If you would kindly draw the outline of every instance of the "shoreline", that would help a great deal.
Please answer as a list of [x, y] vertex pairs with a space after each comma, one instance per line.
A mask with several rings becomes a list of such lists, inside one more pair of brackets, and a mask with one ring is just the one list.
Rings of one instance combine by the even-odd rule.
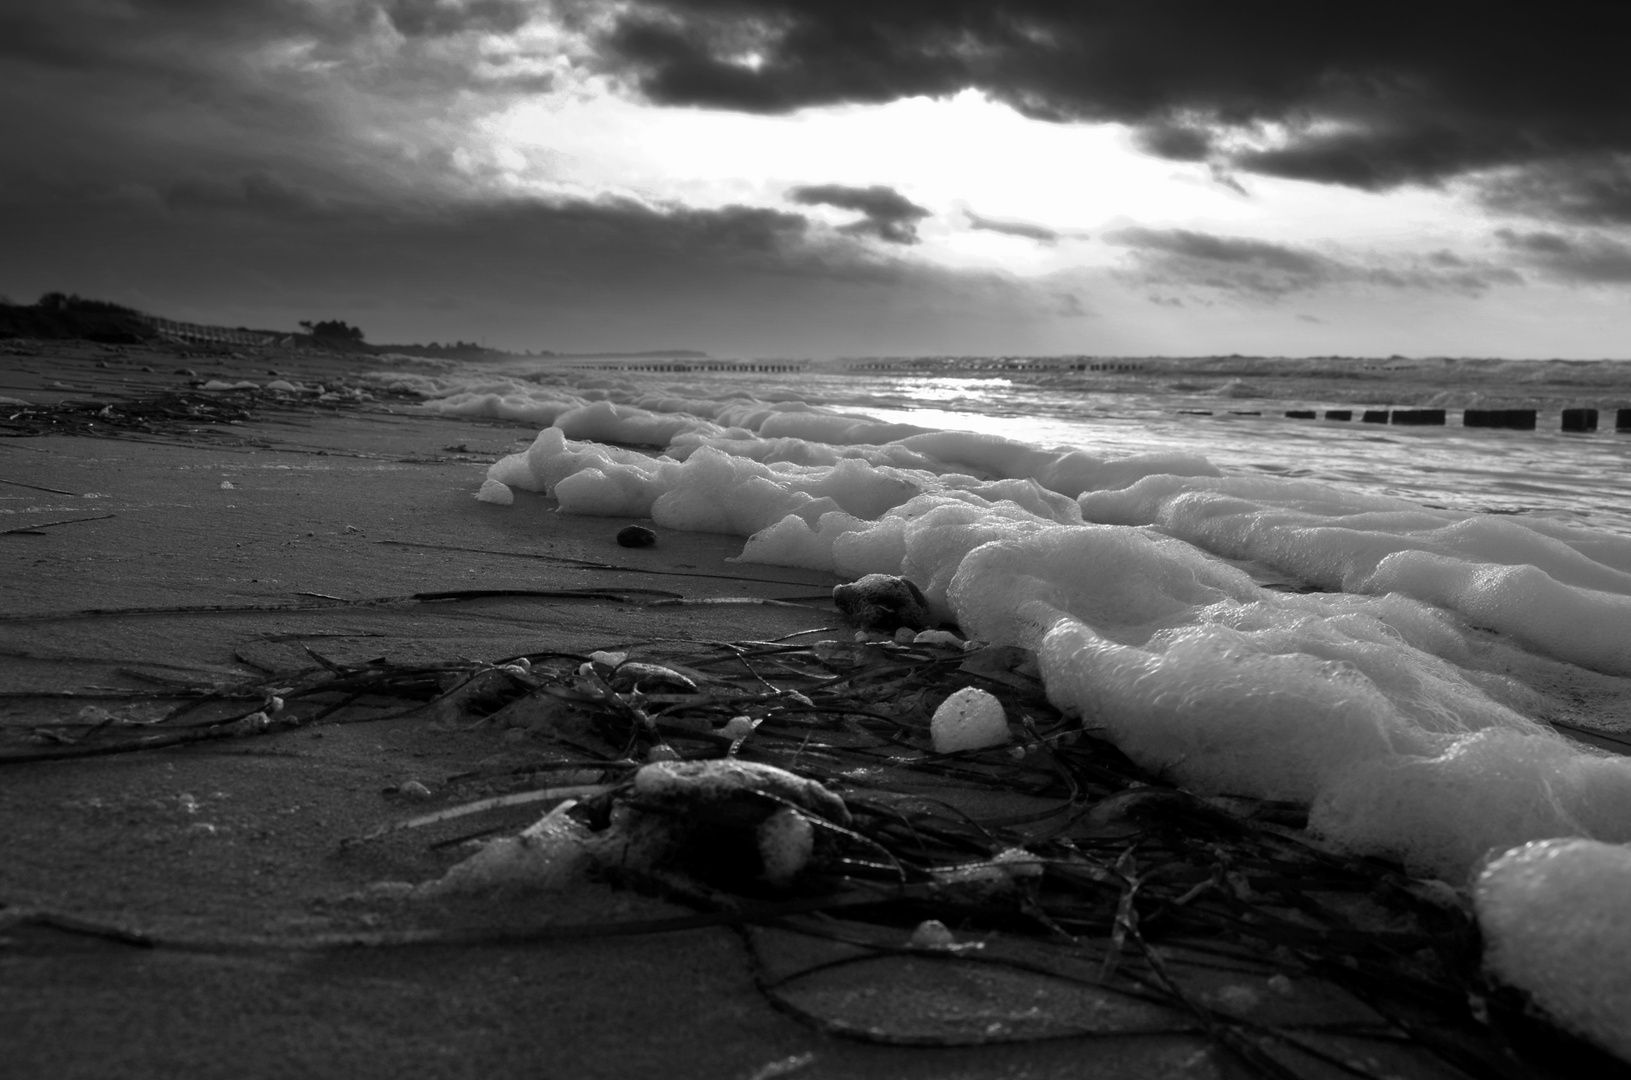
[[[533, 944], [314, 952], [302, 944], [322, 935], [516, 923], [542, 927], [653, 922], [693, 915], [691, 907], [596, 883], [534, 896], [409, 910], [367, 893], [373, 882], [435, 878], [455, 856], [408, 840], [357, 850], [342, 843], [386, 824], [471, 798], [476, 782], [538, 767], [537, 747], [484, 724], [440, 722], [424, 715], [334, 724], [124, 756], [0, 768], [0, 934], [15, 945], [0, 946], [0, 1050], [30, 1076], [512, 1075], [552, 1068], [568, 1076], [981, 1076], [1166, 1075], [1210, 1077], [1233, 1068], [1198, 1032], [1160, 1032], [933, 1049], [839, 1039], [792, 1020], [760, 990], [765, 973], [730, 927]], [[269, 398], [245, 420], [106, 437], [67, 435], [0, 438], [7, 475], [31, 486], [0, 485], [4, 518], [41, 526], [0, 535], [11, 581], [0, 728], [9, 736], [94, 706], [118, 711], [181, 681], [195, 688], [314, 665], [366, 666], [375, 657], [410, 666], [606, 648], [634, 642], [767, 640], [836, 625], [828, 574], [733, 562], [740, 538], [659, 530], [654, 548], [619, 548], [614, 537], [624, 519], [568, 517], [537, 495], [494, 507], [473, 499], [488, 463], [532, 441], [533, 428], [351, 400], [324, 409]], [[7, 372], [5, 396], [129, 398], [184, 390], [193, 379], [277, 376], [333, 384], [347, 358], [263, 353], [199, 364], [196, 352], [137, 355], [80, 345]], [[272, 939], [265, 949], [151, 950], [73, 930], [78, 923], [180, 939]], [[1336, 987], [1309, 977], [1298, 993], [1347, 1015]], [[652, 605], [671, 597], [706, 601], [745, 597], [784, 604]], [[1389, 1050], [1388, 1068], [1439, 1067]], [[39, 697], [70, 687], [108, 697]], [[873, 987], [850, 988], [863, 1014]]]

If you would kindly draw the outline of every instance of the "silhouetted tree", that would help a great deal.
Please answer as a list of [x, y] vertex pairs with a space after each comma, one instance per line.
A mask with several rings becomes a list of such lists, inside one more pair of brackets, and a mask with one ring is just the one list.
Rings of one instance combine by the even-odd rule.
[[364, 332], [358, 327], [353, 327], [341, 320], [327, 320], [314, 323], [308, 320], [301, 320], [298, 325], [316, 340], [350, 344], [361, 344], [364, 339]]

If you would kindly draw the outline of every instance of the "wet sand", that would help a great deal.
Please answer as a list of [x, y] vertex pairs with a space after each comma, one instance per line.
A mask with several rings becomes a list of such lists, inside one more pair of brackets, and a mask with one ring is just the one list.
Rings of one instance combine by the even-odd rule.
[[[670, 902], [598, 884], [527, 898], [425, 910], [359, 896], [372, 881], [436, 877], [456, 856], [417, 842], [347, 848], [343, 840], [451, 801], [449, 777], [523, 769], [539, 750], [490, 727], [435, 725], [422, 715], [367, 723], [330, 723], [262, 736], [108, 758], [0, 767], [0, 1057], [7, 1077], [404, 1076], [923, 1077], [1220, 1075], [1220, 1062], [1196, 1036], [1071, 1039], [950, 1050], [883, 1046], [829, 1037], [778, 1012], [756, 986], [754, 962], [736, 930], [718, 927], [657, 934], [559, 939], [527, 945], [308, 949], [315, 935], [446, 925], [591, 925], [693, 914]], [[763, 640], [836, 624], [827, 575], [727, 562], [740, 540], [659, 530], [654, 548], [623, 549], [613, 539], [624, 520], [565, 517], [536, 495], [502, 508], [473, 500], [487, 463], [529, 442], [533, 432], [512, 425], [423, 415], [404, 403], [379, 401], [341, 408], [263, 402], [245, 422], [117, 437], [46, 434], [0, 441], [0, 552], [5, 601], [0, 638], [0, 729], [7, 737], [177, 681], [207, 685], [311, 665], [307, 647], [340, 664], [382, 657], [401, 665], [604, 648], [642, 639]], [[222, 355], [89, 345], [0, 342], [0, 396], [31, 402], [140, 400], [208, 378], [334, 382], [359, 361], [330, 354], [261, 350]], [[331, 604], [471, 589], [595, 590], [597, 598], [499, 597], [441, 603]], [[54, 918], [202, 945], [150, 948], [51, 927]], [[650, 605], [672, 598], [777, 598], [793, 605]], [[432, 795], [412, 804], [396, 790], [413, 780]], [[35, 697], [32, 692], [99, 691], [105, 698]]]

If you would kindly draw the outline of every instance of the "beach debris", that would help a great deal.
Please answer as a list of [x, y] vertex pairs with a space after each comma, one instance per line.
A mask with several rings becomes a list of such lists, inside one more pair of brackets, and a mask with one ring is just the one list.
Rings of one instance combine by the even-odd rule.
[[[625, 644], [590, 655], [553, 653], [439, 665], [344, 663], [310, 652], [315, 667], [216, 686], [179, 688], [197, 696], [140, 726], [107, 722], [100, 713], [31, 732], [33, 747], [0, 757], [8, 765], [275, 732], [334, 718], [433, 716], [458, 730], [494, 728], [524, 716], [542, 719], [505, 758], [525, 761], [514, 773], [486, 768], [426, 785], [436, 795], [347, 843], [421, 835], [432, 852], [459, 852], [420, 884], [384, 881], [357, 902], [436, 901], [419, 918], [440, 918], [446, 904], [605, 882], [634, 887], [695, 909], [674, 919], [431, 928], [334, 934], [315, 946], [555, 940], [725, 925], [739, 927], [765, 975], [759, 989], [778, 1007], [831, 1035], [906, 1045], [956, 1046], [1100, 1034], [1203, 1039], [1244, 1076], [1326, 1075], [1309, 1061], [1366, 1063], [1331, 1075], [1424, 1075], [1433, 1070], [1506, 1080], [1524, 1076], [1518, 1030], [1591, 1054], [1610, 1037], [1591, 1030], [1527, 972], [1547, 951], [1514, 935], [1548, 934], [1573, 901], [1519, 874], [1514, 896], [1550, 890], [1554, 902], [1530, 910], [1509, 895], [1478, 899], [1489, 910], [1485, 959], [1468, 895], [1375, 859], [1353, 859], [1309, 841], [1306, 806], [1237, 796], [1203, 798], [1179, 790], [1047, 703], [1025, 650], [914, 638], [912, 644], [777, 641]], [[1028, 752], [950, 758], [927, 752], [936, 704], [969, 687], [996, 699], [1009, 745]], [[695, 689], [646, 681], [636, 663], [682, 676]], [[1597, 950], [1621, 970], [1631, 967], [1611, 944]], [[273, 722], [264, 711], [272, 696], [285, 703]]]
[[720, 736], [730, 739], [734, 743], [739, 743], [750, 735], [757, 726], [757, 722], [752, 718], [746, 715], [738, 715], [733, 717], [716, 730]]
[[486, 479], [475, 497], [479, 501], [499, 505], [511, 505], [514, 501], [514, 493], [507, 485], [492, 479]]
[[406, 798], [418, 800], [429, 800], [433, 794], [429, 787], [417, 780], [409, 780], [397, 786], [395, 793]]
[[439, 898], [457, 894], [513, 892], [558, 889], [575, 881], [593, 859], [595, 847], [591, 832], [571, 815], [575, 800], [563, 801], [518, 835], [497, 837], [480, 844], [475, 853], [450, 868], [442, 877], [418, 886], [411, 891], [414, 899]]
[[927, 600], [917, 585], [903, 577], [876, 573], [866, 575], [856, 581], [835, 587], [832, 594], [835, 605], [846, 622], [862, 631], [891, 634], [903, 627], [915, 631], [931, 628], [935, 621], [930, 614]]
[[949, 753], [966, 750], [974, 750], [1003, 745], [1011, 740], [1005, 711], [1000, 701], [989, 692], [975, 687], [966, 687], [948, 696], [936, 709], [931, 719], [931, 737], [936, 753]]
[[654, 546], [657, 541], [657, 535], [652, 529], [636, 525], [630, 525], [619, 530], [616, 535], [616, 541], [620, 546], [628, 548], [640, 548]]
[[[0, 417], [0, 430], [24, 435], [63, 434], [112, 438], [164, 436], [178, 441], [238, 444], [256, 441], [258, 437], [237, 427], [260, 413], [310, 409], [311, 388], [301, 388], [298, 399], [278, 390], [266, 390], [246, 381], [236, 389], [192, 389], [121, 400], [112, 405], [102, 401], [68, 400], [46, 404], [16, 403], [24, 407]], [[329, 408], [355, 409], [374, 399], [366, 395], [347, 393], [335, 397]]]
[[788, 886], [808, 864], [814, 852], [815, 838], [814, 829], [806, 815], [798, 810], [783, 806], [761, 822], [756, 829], [756, 837], [765, 879], [775, 885]]
[[625, 660], [616, 664], [606, 682], [615, 692], [626, 693], [638, 690], [646, 694], [677, 693], [695, 693], [698, 689], [696, 682], [685, 675], [667, 666]]
[[790, 804], [841, 826], [851, 824], [851, 815], [842, 798], [818, 782], [770, 764], [732, 759], [712, 759], [696, 761], [661, 762], [643, 766], [635, 775], [632, 794], [636, 800], [648, 806], [691, 809], [710, 804], [734, 803], [745, 799], [765, 808], [764, 816], [768, 816], [778, 804]]
[[1559, 1024], [1624, 1060], [1631, 1063], [1631, 920], [1627, 920], [1626, 897], [1631, 894], [1631, 848], [1584, 839], [1552, 839], [1527, 843], [1494, 859], [1479, 875], [1474, 892], [1476, 912], [1485, 938], [1485, 967], [1502, 982], [1524, 991]]

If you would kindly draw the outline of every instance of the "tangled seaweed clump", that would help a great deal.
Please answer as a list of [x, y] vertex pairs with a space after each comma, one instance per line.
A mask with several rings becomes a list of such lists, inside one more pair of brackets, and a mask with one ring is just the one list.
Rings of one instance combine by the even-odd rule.
[[[760, 988], [778, 1008], [835, 1035], [883, 1043], [939, 1046], [1118, 1036], [1201, 1035], [1256, 1076], [1392, 1076], [1429, 1060], [1452, 1076], [1546, 1076], [1527, 1056], [1537, 1046], [1571, 1048], [1575, 1061], [1593, 1061], [1594, 1049], [1560, 1032], [1520, 994], [1492, 983], [1481, 967], [1478, 930], [1464, 895], [1381, 862], [1329, 853], [1303, 834], [1304, 810], [1288, 803], [1194, 795], [1168, 785], [1049, 705], [1028, 652], [961, 641], [944, 631], [909, 640], [654, 642], [587, 655], [540, 653], [482, 665], [335, 664], [312, 652], [316, 668], [200, 692], [159, 719], [135, 727], [104, 721], [51, 732], [51, 745], [5, 749], [8, 764], [167, 745], [409, 712], [446, 726], [490, 728], [536, 752], [543, 762], [462, 800], [457, 779], [430, 796], [444, 804], [346, 841], [353, 848], [530, 807], [543, 815], [521, 830], [484, 828], [438, 879], [380, 885], [376, 895], [438, 900], [494, 890], [537, 892], [597, 877], [687, 903], [696, 916], [623, 927], [619, 933], [735, 925], [758, 961]], [[936, 752], [930, 719], [946, 699], [971, 688], [999, 701], [1011, 735], [1006, 745]], [[449, 932], [447, 941], [510, 941], [570, 934], [582, 928], [546, 926]], [[337, 939], [334, 944], [434, 941], [434, 932]], [[888, 1008], [853, 991], [861, 983], [900, 991]]]

